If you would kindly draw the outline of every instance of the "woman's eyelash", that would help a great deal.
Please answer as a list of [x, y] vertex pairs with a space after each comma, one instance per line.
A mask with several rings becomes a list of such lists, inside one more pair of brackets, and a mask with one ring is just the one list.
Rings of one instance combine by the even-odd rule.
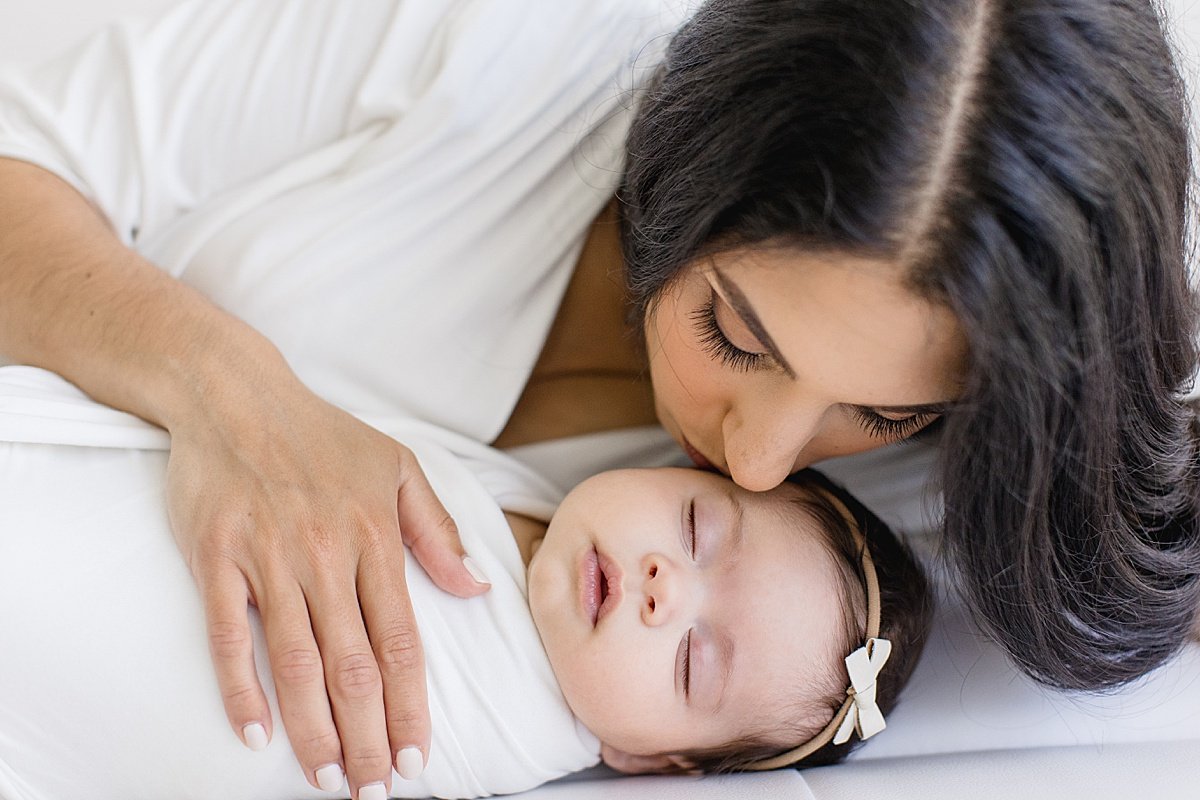
[[873, 436], [890, 442], [897, 441], [908, 437], [927, 425], [936, 415], [931, 413], [917, 414], [897, 421], [883, 416], [867, 408], [859, 407], [854, 407], [853, 412], [862, 426]]
[[738, 371], [749, 371], [762, 366], [769, 357], [765, 354], [747, 352], [735, 346], [722, 331], [717, 321], [715, 308], [716, 296], [714, 292], [704, 306], [694, 311], [689, 315], [695, 325], [701, 344], [708, 353], [726, 365]]

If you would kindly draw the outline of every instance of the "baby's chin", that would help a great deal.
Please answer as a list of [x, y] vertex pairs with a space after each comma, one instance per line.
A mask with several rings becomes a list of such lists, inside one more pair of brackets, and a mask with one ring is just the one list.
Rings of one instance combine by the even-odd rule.
[[572, 712], [587, 727], [577, 708], [577, 704], [572, 702], [571, 693], [568, 688], [571, 684], [568, 668], [558, 656], [562, 648], [554, 633], [553, 616], [555, 609], [553, 604], [546, 601], [546, 593], [542, 590], [540, 570], [548, 568], [548, 560], [538, 558], [546, 550], [539, 548], [533, 555], [527, 570], [527, 598], [533, 622], [559, 687]]
[[[541, 639], [543, 647], [549, 657], [551, 646], [547, 632], [544, 628], [544, 617], [545, 605], [541, 588], [540, 575], [540, 566], [544, 566], [544, 562], [539, 562], [539, 551], [535, 551], [526, 570], [526, 587], [527, 599], [532, 619]], [[551, 660], [553, 666], [553, 658]]]

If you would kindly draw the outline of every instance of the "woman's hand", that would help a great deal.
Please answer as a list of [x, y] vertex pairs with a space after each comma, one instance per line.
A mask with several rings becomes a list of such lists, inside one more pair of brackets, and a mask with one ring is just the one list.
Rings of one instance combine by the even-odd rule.
[[430, 729], [422, 648], [404, 577], [405, 542], [439, 587], [465, 598], [487, 590], [469, 573], [455, 524], [436, 498], [411, 450], [317, 398], [294, 379], [233, 398], [217, 398], [199, 417], [173, 427], [168, 484], [171, 527], [203, 594], [211, 650], [228, 718], [247, 746], [258, 749], [271, 737], [272, 718], [255, 669], [247, 603], [259, 608], [283, 722], [310, 783], [326, 790], [340, 790], [344, 770], [354, 798], [364, 786], [380, 782], [388, 789], [393, 764], [404, 778], [417, 777], [429, 755]]
[[0, 352], [14, 362], [43, 366], [68, 378], [97, 400], [138, 415], [172, 432], [167, 494], [173, 530], [202, 591], [214, 661], [229, 718], [247, 746], [265, 746], [273, 727], [254, 666], [247, 603], [259, 606], [280, 706], [294, 748], [312, 784], [338, 790], [343, 768], [354, 791], [377, 782], [388, 788], [392, 762], [408, 778], [420, 772], [429, 748], [430, 728], [420, 640], [405, 586], [403, 539], [438, 586], [464, 598], [487, 590], [465, 567], [457, 531], [408, 449], [317, 398], [299, 382], [277, 349], [260, 334], [121, 244], [103, 216], [70, 185], [40, 168], [0, 157]]

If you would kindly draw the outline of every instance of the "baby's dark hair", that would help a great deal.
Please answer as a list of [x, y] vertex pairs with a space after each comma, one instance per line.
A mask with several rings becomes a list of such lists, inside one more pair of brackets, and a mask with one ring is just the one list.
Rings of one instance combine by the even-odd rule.
[[[926, 576], [910, 549], [896, 537], [889, 527], [843, 488], [811, 468], [790, 477], [790, 481], [806, 490], [798, 495], [797, 505], [815, 521], [825, 536], [824, 542], [837, 564], [844, 622], [842, 635], [832, 649], [836, 660], [825, 675], [813, 677], [822, 682], [824, 693], [815, 707], [811, 700], [796, 705], [796, 718], [788, 731], [764, 731], [715, 748], [680, 753], [694, 768], [704, 772], [730, 772], [744, 770], [783, 751], [804, 744], [823, 729], [843, 705], [849, 681], [842, 659], [864, 644], [866, 636], [867, 602], [861, 549], [858, 540], [834, 499], [849, 511], [871, 554], [879, 584], [881, 613], [879, 637], [891, 641], [892, 653], [878, 678], [876, 702], [885, 716], [894, 708], [915, 667], [928, 636], [934, 603]], [[854, 735], [849, 742], [839, 745], [829, 742], [791, 767], [808, 767], [837, 763], [863, 743]], [[797, 673], [797, 687], [804, 678]]]

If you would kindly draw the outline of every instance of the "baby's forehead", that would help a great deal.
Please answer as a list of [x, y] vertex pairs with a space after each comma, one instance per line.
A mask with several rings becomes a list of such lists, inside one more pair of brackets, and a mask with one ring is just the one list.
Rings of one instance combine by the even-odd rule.
[[830, 502], [825, 490], [816, 484], [789, 480], [767, 492], [757, 493], [756, 499], [761, 506], [769, 512], [760, 524], [769, 526], [774, 522], [783, 529], [799, 535], [817, 536], [824, 541], [831, 541], [833, 528], [841, 522], [837, 510]]
[[755, 598], [738, 597], [740, 623], [732, 632], [737, 641], [736, 686], [730, 698], [744, 727], [742, 734], [757, 736], [782, 735], [781, 743], [792, 746], [801, 742], [790, 740], [804, 730], [819, 728], [831, 701], [845, 688], [839, 671], [846, 648], [845, 624], [847, 611], [836, 571], [830, 568], [827, 548], [821, 547], [822, 560], [812, 558], [817, 552], [811, 548], [798, 559], [790, 559], [780, 554], [778, 570], [760, 587]]
[[746, 536], [769, 540], [781, 570], [774, 575], [779, 585], [767, 594], [783, 613], [775, 615], [774, 623], [763, 628], [763, 652], [788, 653], [789, 658], [771, 659], [778, 674], [770, 684], [770, 692], [790, 696], [794, 702], [822, 697], [829, 691], [828, 684], [844, 657], [846, 624], [853, 614], [847, 592], [853, 592], [852, 578], [838, 553], [836, 529], [844, 526], [843, 517], [822, 486], [811, 481], [791, 480], [760, 497], [764, 511], [746, 531]]

